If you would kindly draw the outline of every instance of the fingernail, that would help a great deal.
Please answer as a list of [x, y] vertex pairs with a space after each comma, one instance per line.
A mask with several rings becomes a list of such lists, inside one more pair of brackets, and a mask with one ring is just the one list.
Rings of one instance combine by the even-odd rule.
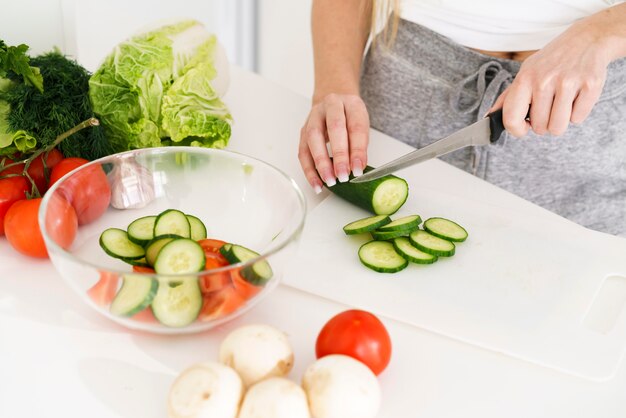
[[353, 168], [352, 167], [352, 172], [354, 176], [361, 176], [363, 173], [363, 165], [361, 161], [357, 159], [355, 159], [352, 164]]
[[335, 185], [336, 183], [336, 179], [333, 177], [327, 177], [329, 178], [325, 179], [325, 182], [328, 187], [331, 187]]
[[343, 172], [339, 174], [338, 177], [339, 182], [344, 183], [348, 181], [349, 179], [349, 177], [347, 173]]
[[314, 188], [314, 190], [316, 194], [320, 194], [322, 191], [322, 187], [319, 185], [315, 185]]

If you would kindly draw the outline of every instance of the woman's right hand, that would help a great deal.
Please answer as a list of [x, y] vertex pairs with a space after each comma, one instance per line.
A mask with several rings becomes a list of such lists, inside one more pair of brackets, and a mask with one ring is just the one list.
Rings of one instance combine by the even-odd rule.
[[[355, 177], [361, 175], [367, 163], [367, 148], [369, 140], [369, 118], [365, 104], [359, 96], [354, 94], [328, 94], [320, 100], [315, 101], [307, 119], [301, 130], [298, 157], [304, 173], [308, 181], [318, 194], [322, 191], [323, 181], [329, 187], [335, 185], [336, 181], [347, 182], [351, 171]], [[326, 143], [330, 143], [330, 151], [332, 155], [332, 162]]]

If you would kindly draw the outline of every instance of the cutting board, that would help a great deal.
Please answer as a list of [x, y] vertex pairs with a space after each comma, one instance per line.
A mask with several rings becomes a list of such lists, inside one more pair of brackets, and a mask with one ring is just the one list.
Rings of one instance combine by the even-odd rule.
[[[535, 218], [476, 200], [456, 197], [434, 187], [423, 186], [407, 172], [401, 174], [411, 185], [409, 200], [392, 218], [418, 213], [424, 219], [433, 216], [449, 218], [465, 226], [469, 233], [468, 241], [457, 245], [456, 254], [430, 265], [411, 264], [403, 271], [393, 274], [376, 273], [361, 265], [357, 253], [359, 246], [371, 239], [369, 235], [345, 236], [341, 226], [370, 214], [332, 195], [309, 213], [297, 257], [283, 279], [287, 285], [471, 344], [591, 380], [607, 380], [615, 373], [623, 357], [626, 346], [626, 296], [626, 240], [586, 229], [567, 222], [556, 222], [549, 216]], [[615, 298], [619, 290], [624, 297]]]

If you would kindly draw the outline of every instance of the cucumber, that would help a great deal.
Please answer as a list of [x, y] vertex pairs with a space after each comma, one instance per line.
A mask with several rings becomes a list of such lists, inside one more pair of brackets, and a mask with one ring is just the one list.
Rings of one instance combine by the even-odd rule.
[[157, 292], [158, 284], [157, 280], [147, 276], [129, 274], [123, 276], [123, 282], [121, 287], [114, 299], [110, 308], [110, 312], [118, 316], [131, 316], [141, 311], [150, 305]]
[[[273, 275], [273, 272], [267, 260], [260, 260], [249, 266], [244, 267], [241, 271], [241, 276], [248, 282], [256, 286], [263, 286], [270, 280]], [[226, 249], [224, 249], [225, 245], [219, 250], [231, 264], [243, 263], [261, 256], [259, 254], [243, 246], [232, 244]]]
[[142, 259], [145, 255], [144, 248], [130, 241], [130, 240], [126, 231], [116, 228], [109, 228], [102, 233], [99, 240], [99, 244], [106, 253], [112, 257], [122, 259], [126, 261], [129, 260]]
[[152, 267], [156, 261], [158, 254], [163, 247], [168, 243], [175, 239], [181, 238], [175, 235], [164, 235], [153, 238], [146, 246], [146, 262]]
[[[338, 196], [376, 215], [390, 215], [394, 213], [404, 204], [408, 197], [409, 188], [407, 182], [403, 179], [392, 175], [388, 175], [377, 179], [362, 183], [339, 182], [327, 188], [332, 192]], [[368, 166], [363, 172], [371, 171], [373, 168]], [[354, 178], [351, 174], [350, 179]]]
[[383, 226], [378, 229], [379, 232], [404, 231], [408, 231], [407, 235], [411, 232], [419, 228], [421, 221], [421, 217], [418, 215], [410, 215], [395, 220]]
[[147, 244], [147, 243], [154, 238], [154, 226], [157, 216], [146, 216], [141, 218], [137, 219], [129, 224], [127, 230], [128, 236], [130, 240], [136, 244], [143, 246]]
[[359, 248], [358, 255], [362, 264], [371, 269], [377, 272], [386, 273], [392, 273], [400, 271], [407, 267], [408, 261], [403, 257], [397, 253], [392, 243], [385, 241], [378, 241], [374, 240], [364, 244]]
[[156, 236], [172, 234], [184, 238], [191, 238], [191, 228], [190, 223], [187, 217], [183, 212], [173, 209], [169, 209], [158, 215], [155, 221], [153, 235]]
[[343, 229], [346, 235], [350, 235], [362, 233], [371, 231], [376, 229], [391, 222], [389, 216], [385, 215], [377, 215], [375, 216], [369, 217], [354, 221], [344, 226]]
[[454, 255], [455, 251], [455, 245], [451, 242], [435, 236], [423, 230], [416, 230], [409, 235], [409, 239], [412, 245], [418, 249], [431, 255], [448, 257]]
[[133, 266], [146, 267], [151, 267], [151, 266], [147, 261], [145, 257], [143, 257], [139, 259], [123, 259], [125, 262]]
[[203, 301], [197, 277], [191, 276], [189, 277], [182, 277], [175, 280], [170, 280], [160, 279], [158, 289], [151, 305], [152, 311], [156, 319], [165, 326], [172, 327], [183, 327], [193, 322], [197, 317], [202, 307]]
[[392, 242], [394, 247], [396, 251], [406, 259], [411, 262], [419, 264], [431, 264], [437, 261], [438, 257], [431, 254], [426, 253], [420, 250], [413, 246], [408, 238], [404, 237], [395, 238]]
[[435, 217], [427, 219], [424, 223], [424, 230], [435, 236], [449, 241], [458, 242], [462, 242], [466, 240], [468, 236], [467, 231], [462, 227], [453, 221], [443, 218]]
[[192, 215], [186, 215], [188, 221], [190, 225], [190, 238], [196, 241], [202, 240], [207, 238], [207, 231], [206, 227], [200, 219]]
[[382, 232], [378, 230], [370, 231], [373, 239], [381, 241], [386, 241], [394, 239], [400, 237], [405, 237], [409, 235], [411, 231], [400, 230], [394, 231]]
[[187, 238], [177, 238], [165, 244], [158, 253], [154, 266], [155, 271], [160, 274], [188, 274], [202, 271], [204, 269], [206, 262], [204, 251], [197, 242]]

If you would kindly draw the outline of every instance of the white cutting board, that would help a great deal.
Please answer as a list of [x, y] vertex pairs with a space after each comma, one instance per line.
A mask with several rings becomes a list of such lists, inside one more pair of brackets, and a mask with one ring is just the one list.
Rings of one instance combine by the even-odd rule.
[[621, 361], [626, 347], [626, 310], [618, 309], [616, 323], [609, 332], [601, 332], [586, 325], [585, 317], [605, 279], [611, 275], [626, 276], [626, 240], [589, 230], [570, 223], [536, 219], [494, 206], [455, 197], [435, 188], [421, 186], [418, 178], [412, 179], [410, 169], [400, 174], [410, 183], [409, 201], [392, 218], [418, 213], [424, 219], [437, 215], [454, 220], [468, 229], [469, 239], [457, 246], [456, 255], [425, 266], [410, 264], [408, 268], [395, 274], [376, 273], [361, 265], [357, 255], [359, 246], [369, 240], [370, 236], [345, 236], [342, 225], [370, 214], [334, 196], [330, 196], [309, 214], [297, 257], [284, 278], [286, 284], [314, 294], [360, 308], [459, 340], [588, 379], [605, 380], [613, 376]]

